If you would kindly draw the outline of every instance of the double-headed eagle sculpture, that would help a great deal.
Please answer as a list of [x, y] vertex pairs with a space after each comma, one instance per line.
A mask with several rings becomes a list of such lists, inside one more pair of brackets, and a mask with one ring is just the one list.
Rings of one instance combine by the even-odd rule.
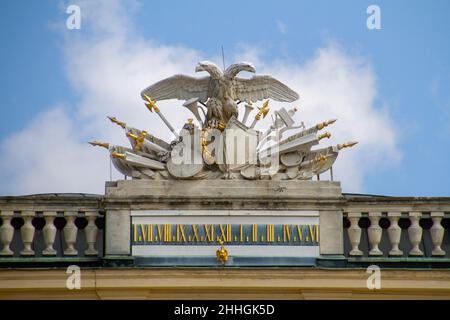
[[[236, 76], [243, 71], [255, 73], [255, 67], [250, 63], [244, 62], [233, 64], [223, 71], [215, 63], [204, 61], [197, 64], [196, 72], [206, 71], [209, 75], [201, 78], [178, 74], [160, 81], [144, 89], [141, 94], [148, 109], [158, 115], [175, 137], [174, 141], [167, 142], [150, 134], [146, 131], [131, 127], [114, 117], [108, 117], [111, 121], [122, 127], [131, 144], [131, 148], [119, 146], [97, 141], [89, 142], [95, 146], [101, 146], [109, 150], [112, 162], [118, 171], [135, 179], [272, 179], [276, 180], [299, 179], [306, 180], [331, 169], [340, 150], [354, 145], [358, 142], [350, 142], [318, 149], [312, 149], [320, 140], [331, 137], [330, 132], [320, 133], [318, 132], [336, 121], [335, 119], [322, 122], [308, 128], [301, 122], [298, 126], [292, 117], [298, 109], [294, 107], [289, 110], [281, 108], [273, 113], [271, 126], [264, 132], [254, 129], [258, 121], [269, 113], [269, 99], [284, 102], [295, 102], [299, 97], [298, 93], [270, 75], [254, 75], [250, 78], [241, 78]], [[173, 127], [156, 105], [157, 101], [175, 99], [186, 101], [182, 105], [191, 111], [197, 120], [189, 119], [179, 132]], [[254, 108], [252, 104], [266, 99], [251, 123], [247, 124], [248, 119]], [[245, 102], [245, 112], [239, 121], [238, 106]], [[243, 151], [244, 157], [235, 156]]]
[[147, 96], [156, 101], [168, 99], [174, 99], [185, 100], [196, 99], [200, 102], [206, 103], [207, 111], [206, 120], [216, 120], [226, 124], [232, 116], [238, 117], [238, 113], [237, 102], [244, 102], [250, 103], [266, 99], [270, 99], [282, 102], [293, 102], [299, 98], [297, 93], [276, 79], [269, 75], [256, 75], [249, 79], [240, 78], [236, 76], [243, 71], [255, 73], [256, 71], [252, 64], [244, 62], [233, 64], [223, 71], [215, 64], [209, 61], [199, 62], [195, 72], [206, 71], [210, 76], [199, 78], [183, 75], [175, 75], [158, 82], [143, 90], [141, 94], [144, 99]]

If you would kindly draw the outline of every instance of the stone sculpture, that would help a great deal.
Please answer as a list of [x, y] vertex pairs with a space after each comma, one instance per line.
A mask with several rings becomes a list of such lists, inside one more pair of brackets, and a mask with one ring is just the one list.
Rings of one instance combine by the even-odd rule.
[[[233, 64], [224, 71], [211, 62], [205, 61], [198, 64], [196, 71], [205, 71], [209, 73], [208, 77], [197, 78], [185, 75], [176, 75], [160, 81], [144, 89], [141, 94], [148, 109], [156, 113], [175, 136], [175, 140], [167, 142], [152, 135], [146, 131], [131, 127], [113, 117], [108, 117], [111, 121], [123, 128], [132, 148], [111, 145], [107, 143], [95, 141], [89, 142], [95, 146], [101, 146], [109, 150], [113, 165], [118, 171], [135, 179], [263, 179], [286, 180], [298, 179], [307, 180], [330, 169], [338, 156], [339, 150], [356, 145], [356, 141], [318, 149], [312, 149], [320, 140], [331, 137], [330, 133], [318, 133], [337, 120], [325, 121], [308, 128], [302, 122], [297, 126], [293, 118], [298, 108], [276, 110], [272, 116], [272, 125], [264, 132], [253, 129], [257, 122], [269, 113], [269, 99], [282, 102], [294, 102], [299, 98], [298, 94], [283, 83], [269, 75], [255, 75], [247, 80], [236, 76], [241, 71], [256, 73], [252, 64], [244, 62]], [[175, 130], [155, 103], [166, 99], [175, 99], [184, 100], [183, 106], [190, 110], [196, 119], [197, 124], [190, 118], [180, 131]], [[254, 109], [253, 102], [265, 100], [249, 126], [247, 122]], [[239, 119], [238, 105], [245, 102], [245, 110], [241, 122]], [[296, 132], [287, 137], [283, 137], [289, 132]]]

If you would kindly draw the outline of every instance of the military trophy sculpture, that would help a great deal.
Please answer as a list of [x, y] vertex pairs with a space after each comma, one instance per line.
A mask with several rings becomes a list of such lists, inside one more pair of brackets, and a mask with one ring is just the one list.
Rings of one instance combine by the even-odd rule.
[[[331, 137], [330, 132], [318, 133], [323, 129], [337, 120], [334, 119], [322, 122], [308, 128], [302, 123], [297, 126], [292, 117], [298, 109], [294, 107], [288, 110], [281, 108], [272, 115], [272, 125], [264, 132], [255, 130], [255, 124], [269, 113], [269, 99], [281, 102], [293, 102], [300, 98], [298, 94], [280, 81], [269, 75], [255, 75], [248, 79], [237, 77], [238, 73], [245, 71], [255, 73], [255, 67], [250, 63], [242, 62], [231, 65], [224, 72], [211, 61], [199, 62], [195, 72], [206, 71], [210, 76], [197, 78], [185, 75], [175, 75], [160, 81], [144, 89], [141, 94], [149, 111], [156, 113], [174, 135], [175, 140], [167, 142], [143, 130], [131, 127], [114, 117], [108, 117], [111, 121], [122, 127], [131, 144], [130, 148], [97, 141], [89, 142], [95, 146], [102, 146], [109, 150], [114, 167], [124, 175], [136, 179], [235, 179], [308, 180], [330, 169], [335, 161], [340, 150], [354, 145], [358, 142], [350, 142], [313, 150], [320, 140]], [[184, 100], [183, 106], [191, 111], [196, 120], [190, 118], [179, 133], [175, 130], [156, 104], [159, 100], [174, 99]], [[266, 100], [251, 121], [251, 114], [254, 109], [253, 103]], [[244, 104], [244, 113], [240, 121], [238, 108], [240, 104]]]

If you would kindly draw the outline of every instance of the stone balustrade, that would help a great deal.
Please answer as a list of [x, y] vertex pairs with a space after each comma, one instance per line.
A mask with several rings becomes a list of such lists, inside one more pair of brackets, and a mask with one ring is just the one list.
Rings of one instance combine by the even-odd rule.
[[103, 256], [103, 241], [104, 215], [99, 205], [98, 197], [94, 196], [89, 198], [83, 195], [58, 195], [47, 195], [1, 198], [0, 203], [0, 263], [6, 261], [10, 258], [33, 258], [35, 262], [37, 258], [41, 259], [50, 258], [97, 258]]
[[[365, 263], [369, 260], [378, 259], [404, 263], [421, 263], [421, 259], [439, 266], [450, 263], [450, 198], [386, 197], [359, 195], [337, 195], [322, 193], [314, 198], [308, 193], [312, 189], [304, 188], [305, 197], [299, 197], [300, 188], [288, 192], [264, 185], [250, 200], [239, 201], [239, 188], [233, 188], [231, 198], [227, 200], [211, 197], [206, 202], [204, 197], [186, 200], [180, 196], [176, 197], [169, 193], [175, 191], [171, 188], [151, 189], [150, 195], [142, 195], [137, 192], [124, 193], [120, 196], [108, 194], [104, 196], [80, 194], [52, 194], [14, 197], [0, 197], [0, 268], [38, 262], [60, 263], [77, 262], [98, 265], [111, 262], [116, 265], [127, 263], [130, 257], [130, 210], [172, 210], [175, 206], [180, 210], [196, 207], [203, 208], [228, 209], [232, 205], [236, 207], [254, 209], [260, 202], [261, 192], [273, 195], [269, 202], [263, 204], [265, 208], [275, 208], [283, 201], [283, 207], [287, 210], [310, 210], [319, 212], [321, 262], [328, 266], [328, 256], [336, 265], [338, 259], [356, 264]], [[187, 197], [191, 194], [203, 194], [185, 188], [178, 192]]]
[[349, 211], [344, 213], [344, 227], [346, 230], [344, 237], [346, 245], [345, 255], [349, 257], [415, 257], [430, 258], [445, 257], [450, 255], [450, 244], [448, 232], [450, 214], [442, 211], [434, 211], [424, 212], [420, 211], [400, 212], [371, 212]]

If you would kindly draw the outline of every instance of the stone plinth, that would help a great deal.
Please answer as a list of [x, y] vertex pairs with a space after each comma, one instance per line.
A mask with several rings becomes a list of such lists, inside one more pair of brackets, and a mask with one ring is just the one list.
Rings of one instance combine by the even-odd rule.
[[106, 186], [106, 198], [137, 198], [173, 200], [178, 199], [205, 200], [223, 199], [250, 200], [261, 200], [265, 199], [278, 200], [301, 200], [338, 199], [342, 198], [341, 188], [339, 182], [324, 181], [296, 181], [288, 180], [284, 181], [262, 180], [249, 181], [245, 180], [165, 180], [161, 181], [141, 180], [124, 180], [115, 182], [108, 182]]
[[[140, 250], [140, 247], [132, 246], [132, 240], [130, 236], [130, 225], [132, 229], [134, 221], [145, 221], [138, 223], [153, 224], [157, 223], [175, 225], [180, 221], [188, 226], [193, 223], [200, 225], [207, 223], [230, 224], [237, 227], [241, 224], [251, 225], [259, 223], [281, 225], [288, 223], [292, 226], [293, 234], [298, 223], [314, 223], [319, 225], [320, 250], [314, 251], [321, 255], [343, 255], [342, 203], [343, 199], [339, 182], [323, 181], [284, 181], [262, 180], [250, 181], [244, 180], [166, 180], [162, 181], [140, 180], [124, 180], [126, 181], [107, 182], [104, 201], [107, 212], [106, 217], [106, 254], [110, 256], [129, 255], [139, 252], [156, 252], [161, 253], [160, 247], [149, 250]], [[263, 252], [262, 248], [255, 247], [254, 250], [242, 250], [239, 244], [232, 249], [237, 252]], [[268, 253], [278, 253], [276, 248], [265, 243]], [[291, 245], [287, 251], [292, 259], [295, 254]], [[138, 218], [139, 215], [147, 215], [145, 219]], [[197, 252], [191, 247], [193, 256]], [[174, 253], [178, 250], [166, 250]], [[251, 245], [243, 242], [242, 246]], [[257, 236], [261, 237], [261, 229]], [[299, 251], [299, 255], [307, 250]], [[231, 247], [237, 243], [230, 243]], [[214, 255], [210, 255], [214, 261]]]

